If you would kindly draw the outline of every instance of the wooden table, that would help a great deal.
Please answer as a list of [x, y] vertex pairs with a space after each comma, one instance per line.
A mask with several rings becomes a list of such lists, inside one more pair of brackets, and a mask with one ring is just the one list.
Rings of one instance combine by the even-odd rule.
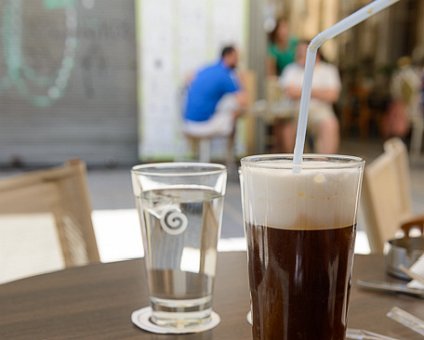
[[[243, 252], [219, 253], [214, 302], [214, 308], [222, 318], [221, 324], [211, 331], [199, 334], [172, 336], [161, 336], [148, 333], [137, 328], [130, 322], [130, 316], [133, 311], [148, 304], [147, 288], [142, 259], [74, 268], [17, 281], [0, 286], [0, 339], [165, 339], [205, 339], [234, 340], [251, 338], [250, 326], [246, 322], [246, 313], [249, 307], [248, 286], [246, 267], [246, 254]], [[349, 326], [353, 328], [362, 328], [402, 339], [422, 339], [422, 337], [388, 318], [384, 315], [395, 305], [419, 317], [424, 319], [424, 301], [407, 296], [379, 293], [358, 289], [354, 283], [351, 292], [351, 299], [349, 315]], [[354, 279], [384, 279], [383, 258], [379, 256], [356, 256], [355, 262]]]

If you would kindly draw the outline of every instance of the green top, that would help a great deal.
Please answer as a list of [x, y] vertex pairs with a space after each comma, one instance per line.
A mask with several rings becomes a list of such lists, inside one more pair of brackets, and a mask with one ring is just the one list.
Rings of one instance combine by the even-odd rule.
[[276, 60], [277, 75], [281, 75], [284, 68], [289, 64], [295, 61], [296, 47], [297, 49], [298, 39], [290, 36], [288, 44], [286, 49], [282, 50], [275, 44], [273, 43], [268, 46], [268, 54]]

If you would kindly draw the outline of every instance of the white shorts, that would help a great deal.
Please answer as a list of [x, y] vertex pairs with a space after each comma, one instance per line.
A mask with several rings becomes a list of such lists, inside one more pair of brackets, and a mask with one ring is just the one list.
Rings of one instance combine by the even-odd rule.
[[215, 112], [209, 120], [200, 122], [187, 120], [184, 121], [183, 128], [184, 133], [194, 137], [226, 136], [228, 136], [234, 131], [234, 112], [239, 109], [237, 98], [234, 94], [227, 94], [218, 103]]
[[319, 104], [315, 105], [311, 105], [310, 111], [308, 117], [308, 128], [313, 134], [317, 134], [321, 124], [326, 121], [331, 120], [337, 120], [336, 116], [330, 104], [317, 105]]

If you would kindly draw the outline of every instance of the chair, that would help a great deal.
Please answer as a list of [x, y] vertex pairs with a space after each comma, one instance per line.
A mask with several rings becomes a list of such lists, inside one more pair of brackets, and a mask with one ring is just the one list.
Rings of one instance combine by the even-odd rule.
[[372, 253], [382, 253], [384, 249], [384, 245], [387, 240], [395, 237], [397, 233], [405, 225], [424, 225], [424, 216], [413, 216], [411, 205], [410, 179], [407, 150], [403, 142], [398, 138], [394, 138], [387, 141], [384, 145], [384, 153], [381, 155], [370, 164], [365, 167], [364, 179], [361, 203], [361, 208], [365, 221], [365, 227], [369, 241], [370, 246]]
[[199, 162], [204, 162], [208, 163], [211, 159], [211, 145], [213, 139], [221, 138], [225, 138], [226, 146], [226, 157], [225, 155], [226, 164], [228, 165], [234, 162], [234, 136], [223, 137], [211, 135], [212, 136], [203, 136], [201, 137], [195, 136], [185, 133], [185, 136], [190, 145], [193, 154]]
[[68, 267], [96, 262], [100, 262], [98, 250], [91, 217], [91, 208], [88, 190], [86, 182], [86, 170], [85, 163], [76, 159], [68, 161], [62, 166], [49, 169], [29, 172], [8, 178], [0, 179], [0, 215], [48, 213], [53, 215], [57, 233], [65, 266]]

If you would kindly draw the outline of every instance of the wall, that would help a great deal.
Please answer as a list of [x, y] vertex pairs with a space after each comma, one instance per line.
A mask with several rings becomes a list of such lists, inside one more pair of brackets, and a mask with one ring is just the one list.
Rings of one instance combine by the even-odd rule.
[[[217, 62], [222, 47], [229, 44], [237, 46], [241, 53], [240, 68], [245, 68], [248, 60], [247, 46], [248, 42], [247, 36], [249, 23], [248, 12], [248, 0], [137, 0], [137, 38], [139, 49], [139, 112], [141, 124], [139, 126], [139, 152], [141, 160], [169, 160], [186, 158], [189, 153], [189, 149], [182, 132], [183, 88], [189, 75], [208, 64]], [[219, 139], [212, 144], [212, 158], [221, 160], [225, 154], [225, 139]], [[237, 132], [236, 153], [244, 154], [244, 126], [239, 126]]]
[[29, 165], [40, 165], [57, 163], [73, 157], [78, 157], [93, 165], [134, 163], [137, 159], [136, 56], [134, 26], [134, 0], [34, 0], [30, 1], [16, 0], [0, 0], [0, 56], [0, 143], [0, 165], [22, 162]]

